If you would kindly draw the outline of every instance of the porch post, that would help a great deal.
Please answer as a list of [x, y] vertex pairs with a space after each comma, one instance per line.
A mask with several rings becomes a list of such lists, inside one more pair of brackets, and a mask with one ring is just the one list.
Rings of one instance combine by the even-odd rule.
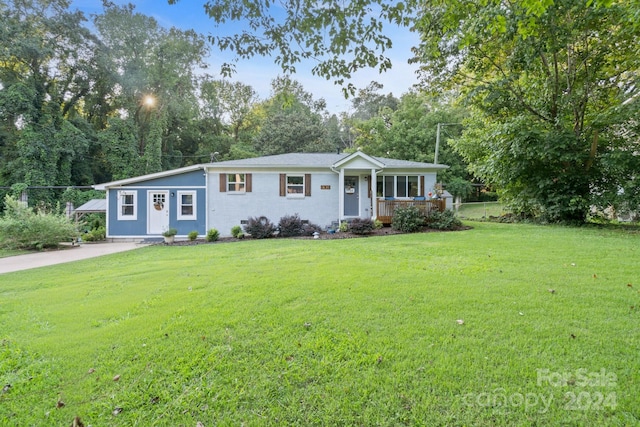
[[375, 220], [377, 219], [377, 180], [376, 171], [373, 167], [371, 170], [371, 184], [370, 182], [371, 188], [372, 210], [372, 219]]
[[341, 168], [339, 172], [339, 183], [338, 187], [339, 195], [339, 222], [340, 220], [341, 222], [344, 217], [344, 168]]

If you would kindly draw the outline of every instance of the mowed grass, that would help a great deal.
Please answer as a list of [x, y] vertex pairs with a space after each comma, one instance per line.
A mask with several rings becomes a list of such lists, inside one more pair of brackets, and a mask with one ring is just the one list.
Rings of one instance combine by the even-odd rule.
[[479, 219], [492, 217], [498, 217], [506, 213], [501, 202], [474, 202], [472, 203], [465, 203], [460, 206], [457, 212], [460, 217], [468, 219]]
[[156, 246], [80, 262], [0, 276], [0, 385], [6, 385], [0, 395], [0, 425], [70, 425], [76, 415], [92, 426], [263, 425], [460, 425], [499, 426], [526, 425], [640, 425], [640, 235], [630, 231], [482, 223], [473, 223], [473, 230], [326, 241], [284, 239], [176, 247]]

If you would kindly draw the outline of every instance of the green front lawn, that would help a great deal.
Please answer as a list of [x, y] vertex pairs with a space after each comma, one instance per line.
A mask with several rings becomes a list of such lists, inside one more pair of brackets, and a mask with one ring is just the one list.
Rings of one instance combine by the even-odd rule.
[[70, 425], [75, 415], [91, 426], [210, 425], [469, 425], [500, 426], [525, 425], [640, 425], [640, 281], [640, 234], [618, 230], [479, 223], [467, 231], [322, 241], [282, 239], [174, 247], [156, 246], [90, 260], [0, 276], [0, 398], [0, 418], [8, 425]]

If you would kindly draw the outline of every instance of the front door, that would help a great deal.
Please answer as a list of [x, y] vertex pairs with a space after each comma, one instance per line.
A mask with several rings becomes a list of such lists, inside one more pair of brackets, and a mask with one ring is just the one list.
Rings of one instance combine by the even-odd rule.
[[359, 181], [358, 176], [344, 176], [344, 216], [348, 216], [359, 217]]
[[148, 193], [148, 234], [161, 234], [169, 228], [169, 211], [168, 192], [164, 191], [152, 191]]

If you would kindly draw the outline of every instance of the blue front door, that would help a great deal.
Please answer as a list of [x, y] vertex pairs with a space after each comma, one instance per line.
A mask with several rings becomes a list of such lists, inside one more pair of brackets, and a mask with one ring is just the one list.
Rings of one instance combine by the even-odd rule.
[[359, 181], [358, 176], [344, 176], [344, 216], [348, 216], [359, 217]]

